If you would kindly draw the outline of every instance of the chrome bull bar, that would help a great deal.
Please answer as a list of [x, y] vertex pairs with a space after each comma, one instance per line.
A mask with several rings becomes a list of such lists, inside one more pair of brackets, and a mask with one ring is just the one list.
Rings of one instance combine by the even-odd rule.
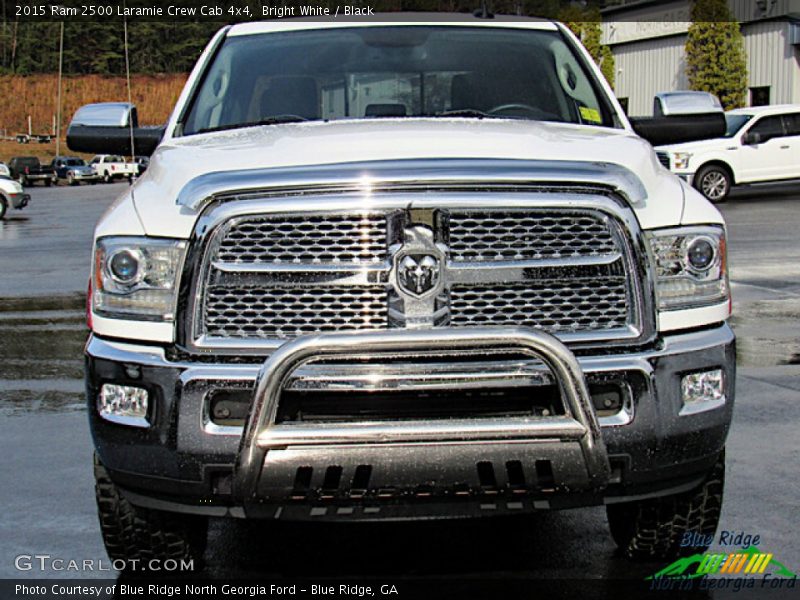
[[[610, 468], [598, 421], [580, 365], [570, 350], [552, 335], [528, 328], [441, 328], [436, 329], [375, 331], [306, 336], [300, 337], [279, 347], [261, 367], [250, 413], [242, 439], [234, 475], [234, 495], [245, 505], [259, 500], [259, 479], [270, 470], [268, 455], [297, 451], [330, 456], [358, 449], [380, 456], [380, 449], [402, 448], [407, 455], [409, 448], [431, 449], [441, 445], [470, 445], [473, 449], [480, 441], [495, 448], [505, 443], [517, 445], [529, 443], [551, 448], [563, 441], [578, 445], [586, 468], [586, 480], [593, 490], [607, 486]], [[281, 394], [293, 372], [310, 362], [335, 358], [361, 358], [387, 355], [397, 357], [426, 355], [457, 356], [466, 352], [517, 353], [538, 358], [549, 368], [560, 388], [566, 414], [552, 416], [404, 421], [371, 421], [344, 423], [276, 422]], [[277, 459], [274, 469], [290, 469], [286, 461]]]

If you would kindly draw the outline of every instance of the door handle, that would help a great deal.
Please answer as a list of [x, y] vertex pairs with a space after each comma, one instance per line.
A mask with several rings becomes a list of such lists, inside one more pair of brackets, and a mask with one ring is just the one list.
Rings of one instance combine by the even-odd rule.
[[784, 145], [780, 146], [780, 149], [788, 149], [791, 147], [788, 145]]

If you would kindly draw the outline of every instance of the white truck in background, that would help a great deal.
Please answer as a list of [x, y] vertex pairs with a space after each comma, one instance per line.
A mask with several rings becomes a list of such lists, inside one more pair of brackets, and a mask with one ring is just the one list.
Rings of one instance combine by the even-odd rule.
[[722, 137], [655, 147], [661, 163], [704, 194], [711, 202], [724, 203], [734, 186], [800, 180], [800, 105], [773, 105], [738, 109], [726, 112], [727, 131]]
[[124, 178], [130, 180], [139, 174], [139, 165], [135, 162], [127, 162], [124, 157], [119, 155], [97, 155], [92, 158], [89, 164], [103, 181], [105, 183], [109, 183], [115, 180]]

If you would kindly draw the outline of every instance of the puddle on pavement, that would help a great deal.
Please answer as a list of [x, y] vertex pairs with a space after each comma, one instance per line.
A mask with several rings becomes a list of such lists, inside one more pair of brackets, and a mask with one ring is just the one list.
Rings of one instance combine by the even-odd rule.
[[85, 405], [83, 389], [83, 348], [87, 335], [84, 319], [85, 295], [75, 294], [41, 298], [0, 298], [0, 416], [34, 412], [58, 412], [83, 410]]
[[800, 364], [800, 298], [784, 298], [778, 299], [750, 302], [735, 306], [731, 323], [737, 336], [737, 364], [741, 366], [754, 367], [764, 367], [791, 364]]

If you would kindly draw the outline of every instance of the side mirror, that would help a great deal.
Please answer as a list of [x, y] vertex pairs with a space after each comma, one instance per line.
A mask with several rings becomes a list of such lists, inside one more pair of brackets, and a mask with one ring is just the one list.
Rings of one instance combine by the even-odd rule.
[[[165, 126], [157, 127], [139, 127], [136, 107], [128, 103], [99, 103], [82, 106], [75, 114], [67, 132], [67, 145], [72, 151], [100, 154], [151, 155], [160, 142], [165, 130]], [[133, 149], [130, 145], [133, 140]]]
[[766, 142], [769, 138], [765, 135], [761, 133], [755, 132], [746, 132], [742, 138], [742, 144], [752, 146], [761, 144]]
[[633, 118], [629, 119], [635, 132], [654, 146], [674, 144], [723, 137], [727, 129], [724, 113], [720, 112], [705, 113]]

